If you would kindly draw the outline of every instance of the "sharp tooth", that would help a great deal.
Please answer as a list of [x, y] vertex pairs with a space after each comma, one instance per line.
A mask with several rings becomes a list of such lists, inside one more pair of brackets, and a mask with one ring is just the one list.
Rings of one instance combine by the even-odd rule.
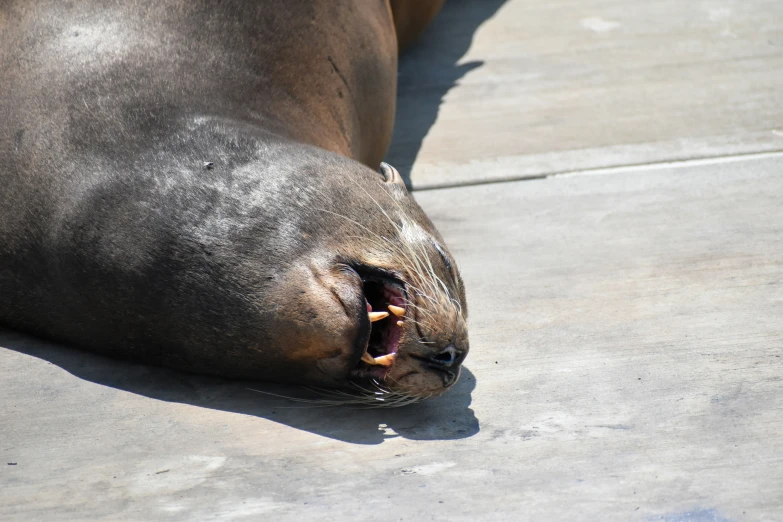
[[389, 316], [389, 312], [370, 312], [368, 313], [370, 321], [371, 322], [375, 322], [383, 319]]
[[374, 358], [369, 353], [365, 352], [360, 360], [370, 365], [380, 365], [386, 367], [390, 366], [396, 358], [396, 354], [394, 353], [381, 356]]
[[393, 364], [397, 354], [391, 353], [393, 354], [388, 354], [383, 356], [377, 357], [374, 360], [375, 364], [387, 367]]
[[388, 310], [396, 316], [401, 317], [405, 315], [406, 309], [403, 307], [396, 306], [392, 305], [388, 305]]
[[397, 323], [396, 323], [398, 327], [403, 327], [405, 323], [403, 322], [405, 321], [397, 321]]

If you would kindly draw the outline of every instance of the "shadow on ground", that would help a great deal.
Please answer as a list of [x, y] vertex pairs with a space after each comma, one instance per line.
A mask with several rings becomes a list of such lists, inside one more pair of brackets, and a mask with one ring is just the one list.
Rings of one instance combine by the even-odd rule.
[[388, 438], [398, 436], [415, 440], [443, 440], [467, 438], [479, 432], [479, 423], [469, 406], [476, 379], [466, 368], [459, 382], [446, 395], [420, 403], [399, 408], [333, 407], [300, 404], [274, 395], [318, 398], [302, 388], [264, 383], [233, 381], [115, 360], [40, 340], [23, 334], [0, 329], [0, 347], [10, 349], [54, 364], [80, 379], [162, 401], [173, 402], [263, 418], [326, 437], [356, 444], [379, 444]]
[[407, 185], [411, 186], [410, 172], [425, 138], [436, 119], [441, 102], [450, 89], [454, 87], [460, 79], [472, 70], [481, 66], [484, 62], [478, 61], [457, 64], [469, 49], [477, 28], [494, 15], [506, 0], [447, 0], [446, 4], [419, 41], [400, 58], [399, 67], [397, 104], [395, 129], [386, 161], [396, 167], [402, 175]]

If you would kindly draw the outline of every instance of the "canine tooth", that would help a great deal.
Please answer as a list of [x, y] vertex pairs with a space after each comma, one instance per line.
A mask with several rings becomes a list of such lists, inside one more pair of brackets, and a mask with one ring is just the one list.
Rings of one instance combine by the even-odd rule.
[[389, 311], [395, 315], [395, 316], [400, 317], [404, 316], [406, 309], [403, 307], [401, 307], [393, 305], [388, 305], [388, 307]]
[[396, 354], [394, 353], [381, 356], [373, 358], [368, 352], [365, 352], [360, 360], [370, 365], [380, 365], [386, 367], [390, 366], [396, 358]]
[[394, 361], [397, 355], [393, 353], [382, 356], [378, 357], [374, 359], [375, 364], [387, 367], [391, 365]]
[[401, 321], [397, 321], [397, 323], [396, 323], [398, 327], [403, 327], [404, 325], [404, 321], [400, 320]]
[[389, 316], [389, 312], [370, 312], [368, 313], [370, 321], [371, 322], [375, 322], [383, 319]]

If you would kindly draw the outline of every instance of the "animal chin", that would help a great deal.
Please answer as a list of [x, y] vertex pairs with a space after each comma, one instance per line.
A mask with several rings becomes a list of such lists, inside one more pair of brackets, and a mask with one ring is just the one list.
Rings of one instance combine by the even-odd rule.
[[407, 295], [405, 285], [400, 279], [386, 272], [371, 268], [355, 268], [361, 279], [367, 314], [371, 330], [363, 354], [351, 376], [355, 378], [367, 378], [382, 380], [390, 373], [396, 361], [403, 337], [407, 310]]

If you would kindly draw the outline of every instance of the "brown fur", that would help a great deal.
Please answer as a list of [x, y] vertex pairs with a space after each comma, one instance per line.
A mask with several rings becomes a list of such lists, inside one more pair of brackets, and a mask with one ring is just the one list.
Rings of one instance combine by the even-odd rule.
[[446, 0], [390, 0], [397, 37], [399, 51], [402, 52], [418, 39], [440, 10], [444, 4]]
[[[452, 383], [428, 361], [450, 346], [459, 351], [449, 370], [455, 374], [467, 350], [464, 288], [439, 235], [396, 175], [374, 173], [388, 147], [393, 123], [397, 54], [394, 19], [387, 0], [281, 0], [212, 2], [207, 0], [82, 0], [10, 0], [0, 5], [1, 150], [0, 227], [0, 323], [112, 356], [227, 376], [346, 387], [353, 380], [370, 331], [358, 270], [376, 269], [407, 283], [410, 305], [400, 357], [383, 385], [413, 396], [440, 393]], [[404, 38], [419, 31], [423, 20], [407, 4], [408, 29], [396, 29]]]

